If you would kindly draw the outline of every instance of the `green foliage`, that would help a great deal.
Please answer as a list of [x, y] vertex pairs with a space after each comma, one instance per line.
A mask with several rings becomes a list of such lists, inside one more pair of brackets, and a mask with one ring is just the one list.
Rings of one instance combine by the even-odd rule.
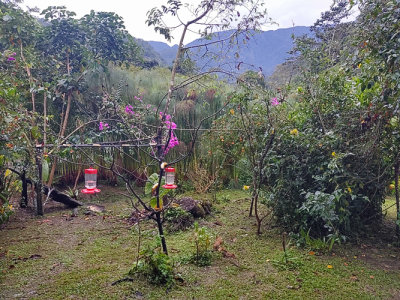
[[171, 190], [162, 188], [162, 187], [165, 183], [165, 179], [164, 176], [161, 180], [161, 186], [159, 187], [158, 187], [159, 179], [159, 174], [155, 173], [151, 174], [153, 175], [150, 175], [146, 183], [145, 188], [145, 194], [148, 195], [154, 196], [153, 198], [152, 196], [150, 203], [151, 207], [156, 208], [157, 206], [157, 198], [156, 191], [158, 190], [160, 202], [163, 201], [164, 197], [172, 193]]
[[[306, 233], [311, 227], [310, 236], [320, 238], [335, 233], [351, 235], [361, 231], [365, 220], [372, 218], [379, 219], [381, 212], [381, 206], [384, 200], [387, 183], [390, 175], [387, 161], [376, 137], [381, 134], [385, 127], [384, 116], [376, 113], [374, 121], [370, 116], [371, 105], [360, 104], [360, 93], [365, 93], [357, 88], [357, 79], [346, 79], [346, 75], [342, 68], [334, 67], [313, 77], [313, 86], [298, 87], [296, 96], [290, 99], [290, 107], [285, 105], [280, 109], [285, 109], [278, 126], [276, 142], [265, 171], [268, 179], [268, 202], [273, 210], [278, 222], [290, 230], [298, 233], [302, 228]], [[375, 97], [377, 92], [373, 91], [368, 97]]]
[[4, 168], [5, 158], [3, 155], [0, 155], [0, 225], [6, 222], [13, 213], [12, 204], [11, 206], [9, 202], [11, 195], [11, 186], [12, 180], [11, 171], [7, 169]]
[[288, 244], [286, 242], [286, 233], [283, 233], [282, 237], [283, 255], [278, 259], [272, 261], [273, 265], [280, 270], [294, 270], [303, 265], [303, 264], [302, 260], [298, 257], [294, 256], [290, 246], [290, 240]]
[[[9, 217], [14, 213], [12, 206], [8, 202], [4, 202], [0, 207], [0, 225], [8, 221]], [[1, 194], [0, 194], [1, 197], [3, 195]], [[1, 190], [0, 193], [2, 193]]]
[[311, 250], [322, 252], [331, 252], [333, 247], [337, 243], [339, 244], [347, 240], [344, 236], [339, 236], [335, 233], [321, 238], [314, 238], [310, 236], [310, 229], [306, 232], [302, 229], [300, 229], [300, 232], [296, 234], [291, 234], [291, 238], [295, 240], [297, 246], [307, 248]]
[[184, 210], [180, 207], [176, 207], [172, 206], [167, 209], [164, 215], [164, 220], [167, 221], [167, 230], [170, 232], [174, 232], [182, 230], [184, 230], [189, 227], [194, 223], [194, 219], [192, 215], [188, 212]]
[[211, 237], [206, 228], [204, 227], [200, 227], [196, 221], [194, 224], [193, 242], [194, 240], [195, 252], [191, 259], [193, 263], [199, 266], [207, 266], [211, 265], [212, 261], [211, 243], [210, 241]]
[[161, 241], [159, 237], [157, 237], [155, 243], [148, 245], [142, 250], [141, 250], [138, 262], [134, 264], [133, 269], [129, 273], [131, 276], [136, 274], [144, 276], [150, 282], [154, 284], [164, 284], [170, 286], [174, 284], [174, 274], [173, 263], [170, 257], [164, 253], [161, 249]]
[[295, 270], [302, 266], [303, 262], [300, 256], [296, 256], [294, 252], [290, 250], [287, 250], [276, 259], [272, 260], [272, 262], [273, 266], [279, 270]]

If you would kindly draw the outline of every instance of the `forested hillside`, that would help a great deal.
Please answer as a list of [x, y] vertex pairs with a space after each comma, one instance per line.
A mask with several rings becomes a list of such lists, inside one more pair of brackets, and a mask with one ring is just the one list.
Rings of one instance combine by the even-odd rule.
[[[219, 61], [232, 63], [237, 65], [239, 62], [243, 62], [242, 72], [254, 68], [261, 68], [266, 75], [271, 75], [277, 65], [281, 64], [290, 57], [289, 51], [293, 48], [293, 37], [311, 33], [309, 28], [302, 26], [296, 26], [292, 28], [255, 32], [251, 32], [252, 37], [240, 36], [239, 44], [246, 39], [246, 44], [234, 49], [227, 51], [228, 43], [222, 44], [216, 44], [206, 49], [213, 54], [223, 53], [223, 55], [217, 59]], [[165, 43], [151, 41], [147, 42], [164, 58], [168, 65], [171, 65], [176, 55], [177, 45], [171, 46]], [[192, 59], [196, 61], [198, 67], [204, 67], [207, 61], [204, 57], [199, 59], [205, 53], [198, 53], [194, 50], [192, 54]], [[233, 32], [218, 32], [209, 40], [212, 42], [221, 39], [225, 39]], [[188, 47], [203, 43], [204, 39], [188, 43]], [[214, 66], [218, 64], [212, 60], [208, 65]]]

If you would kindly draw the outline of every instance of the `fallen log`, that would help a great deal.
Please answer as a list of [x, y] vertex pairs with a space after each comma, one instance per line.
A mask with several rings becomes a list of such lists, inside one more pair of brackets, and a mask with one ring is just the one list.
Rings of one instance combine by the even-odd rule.
[[70, 197], [66, 194], [59, 191], [53, 188], [50, 193], [50, 195], [48, 195], [49, 191], [49, 187], [44, 185], [42, 191], [43, 189], [43, 194], [47, 195], [54, 201], [62, 203], [72, 208], [78, 207], [79, 206], [83, 206], [83, 203], [80, 202]]

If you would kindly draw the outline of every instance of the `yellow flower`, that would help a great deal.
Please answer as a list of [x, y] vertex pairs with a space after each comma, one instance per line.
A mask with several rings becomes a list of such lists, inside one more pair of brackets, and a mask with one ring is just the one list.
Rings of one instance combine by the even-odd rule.
[[336, 153], [334, 152], [333, 151], [331, 155], [333, 156], [331, 157], [336, 157]]
[[296, 135], [297, 137], [298, 133], [298, 131], [296, 128], [292, 130], [290, 130], [290, 134], [292, 135]]
[[11, 204], [8, 205], [9, 210], [12, 210], [13, 208]]
[[243, 188], [243, 190], [249, 190], [250, 186], [246, 185], [244, 185]]
[[352, 191], [353, 190], [349, 187], [347, 187], [347, 190], [350, 194]]
[[328, 270], [329, 269], [332, 269], [334, 267], [331, 265], [327, 265]]
[[4, 176], [7, 177], [11, 174], [11, 171], [8, 169], [6, 169], [5, 174]]
[[234, 109], [230, 109], [230, 114], [233, 115], [234, 115], [235, 112]]

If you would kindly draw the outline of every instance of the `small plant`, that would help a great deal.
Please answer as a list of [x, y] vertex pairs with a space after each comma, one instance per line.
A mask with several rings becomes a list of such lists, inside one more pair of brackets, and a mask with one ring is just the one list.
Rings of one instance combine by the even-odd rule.
[[227, 195], [223, 195], [222, 197], [218, 199], [218, 203], [227, 203], [231, 200], [230, 199]]
[[299, 233], [290, 236], [296, 241], [297, 246], [309, 248], [310, 250], [322, 252], [331, 252], [333, 247], [335, 243], [340, 243], [346, 240], [346, 236], [340, 236], [336, 233], [330, 234], [321, 238], [311, 238], [309, 229], [306, 233], [302, 228]]
[[198, 266], [206, 266], [211, 265], [212, 259], [212, 254], [210, 246], [211, 246], [210, 239], [210, 235], [207, 231], [205, 227], [199, 227], [197, 222], [195, 222], [194, 225], [194, 236], [195, 252], [192, 257], [191, 261]]
[[69, 189], [64, 192], [70, 197], [74, 199], [77, 199], [79, 194], [79, 190], [78, 189], [74, 189], [69, 187], [67, 188]]
[[14, 212], [12, 206], [12, 205], [7, 202], [4, 203], [4, 204], [0, 206], [0, 225], [6, 222], [9, 218]]
[[146, 246], [139, 254], [139, 259], [135, 262], [133, 268], [128, 274], [132, 276], [136, 274], [141, 275], [148, 279], [149, 282], [155, 284], [164, 284], [169, 286], [174, 284], [174, 274], [173, 263], [170, 257], [163, 253], [161, 246], [161, 241], [158, 236], [155, 243]]
[[291, 252], [288, 248], [289, 244], [286, 243], [286, 233], [282, 233], [282, 237], [283, 255], [278, 259], [277, 260], [273, 260], [272, 263], [275, 267], [281, 270], [294, 270], [301, 266], [303, 264], [300, 258], [293, 255], [292, 250]]
[[167, 228], [169, 232], [176, 232], [182, 230], [183, 230], [189, 227], [193, 224], [194, 220], [193, 216], [191, 214], [180, 207], [174, 207], [172, 206], [166, 210], [164, 217], [164, 220], [167, 221]]

